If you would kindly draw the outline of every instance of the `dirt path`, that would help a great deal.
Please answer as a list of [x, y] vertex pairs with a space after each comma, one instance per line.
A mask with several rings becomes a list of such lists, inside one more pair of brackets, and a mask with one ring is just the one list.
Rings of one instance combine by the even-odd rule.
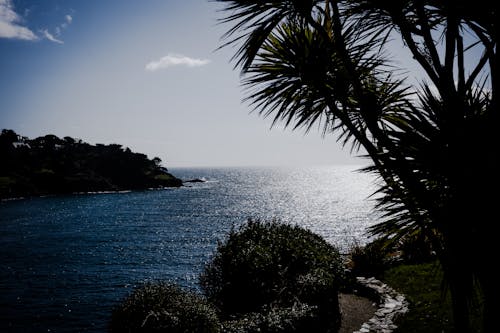
[[361, 325], [365, 322], [372, 318], [376, 310], [376, 307], [373, 302], [366, 298], [351, 294], [339, 294], [339, 300], [342, 316], [342, 320], [341, 327], [338, 333], [351, 333], [360, 329]]

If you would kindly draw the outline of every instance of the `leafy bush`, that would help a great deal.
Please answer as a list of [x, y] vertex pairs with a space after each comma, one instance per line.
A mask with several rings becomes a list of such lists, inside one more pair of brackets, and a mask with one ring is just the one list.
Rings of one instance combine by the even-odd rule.
[[223, 323], [223, 333], [258, 333], [262, 332], [271, 333], [280, 333], [289, 332], [300, 333], [315, 332], [321, 329], [317, 328], [318, 322], [316, 321], [318, 308], [301, 303], [298, 303], [293, 306], [288, 308], [269, 307], [265, 307], [259, 312], [248, 313], [234, 320], [229, 320]]
[[349, 254], [350, 258], [350, 263], [351, 273], [356, 276], [363, 276], [368, 277], [373, 276], [377, 277], [387, 268], [388, 260], [388, 249], [383, 245], [385, 245], [383, 241], [377, 239], [363, 246], [356, 244], [352, 247]]
[[137, 289], [128, 297], [113, 311], [110, 329], [111, 332], [159, 332], [184, 333], [188, 332], [193, 333], [197, 332], [210, 333], [220, 331], [220, 324], [217, 317], [216, 312], [205, 299], [198, 295], [181, 289], [177, 286], [169, 283], [161, 282], [156, 283], [149, 283]]
[[379, 277], [383, 272], [396, 264], [413, 264], [430, 262], [436, 260], [436, 255], [432, 248], [430, 241], [420, 234], [407, 236], [401, 239], [397, 242], [392, 243], [388, 243], [382, 239], [376, 239], [364, 246], [356, 244], [351, 247], [349, 255], [350, 261], [349, 265], [352, 275], [357, 276], [372, 276]]
[[337, 329], [340, 322], [338, 298], [338, 289], [343, 277], [343, 267], [338, 251], [319, 236], [305, 229], [276, 222], [250, 221], [238, 230], [231, 231], [225, 244], [219, 244], [217, 251], [200, 278], [201, 286], [208, 299], [214, 303], [225, 317], [253, 313], [262, 313], [262, 309], [269, 306], [274, 309], [292, 308], [297, 302], [317, 307], [316, 322], [325, 327]]

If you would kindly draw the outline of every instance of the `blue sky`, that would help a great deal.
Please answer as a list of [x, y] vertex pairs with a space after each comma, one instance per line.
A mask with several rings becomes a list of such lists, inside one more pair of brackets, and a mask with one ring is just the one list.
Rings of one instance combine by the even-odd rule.
[[321, 165], [330, 164], [364, 163], [363, 159], [351, 157], [347, 148], [343, 151], [333, 136], [322, 138], [320, 130], [307, 133], [277, 127], [270, 129], [270, 121], [261, 118], [242, 102], [243, 94], [238, 73], [230, 62], [233, 49], [216, 50], [221, 44], [220, 38], [227, 26], [217, 25], [217, 4], [204, 0], [171, 1], [167, 0], [128, 1], [122, 0], [42, 0], [0, 0], [0, 128], [7, 128], [29, 137], [51, 134], [76, 137], [91, 143], [119, 143], [152, 157], [159, 156], [167, 167], [190, 166]]

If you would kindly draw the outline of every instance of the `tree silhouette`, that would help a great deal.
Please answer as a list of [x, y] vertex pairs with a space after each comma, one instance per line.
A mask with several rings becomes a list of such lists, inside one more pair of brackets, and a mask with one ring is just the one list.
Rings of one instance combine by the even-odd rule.
[[[310, 129], [316, 125], [322, 126], [323, 133], [337, 132], [342, 145], [349, 144], [355, 152], [362, 146], [373, 163], [366, 171], [375, 172], [382, 179], [378, 207], [385, 211], [384, 220], [370, 230], [392, 243], [419, 234], [430, 241], [440, 260], [452, 297], [455, 327], [459, 332], [470, 332], [469, 307], [473, 298], [475, 281], [479, 282], [482, 293], [484, 332], [494, 332], [493, 311], [499, 308], [500, 293], [494, 278], [494, 264], [487, 256], [496, 253], [492, 216], [496, 216], [495, 193], [500, 182], [497, 167], [499, 151], [495, 126], [499, 125], [498, 100], [497, 8], [491, 3], [481, 0], [472, 3], [464, 1], [422, 0], [405, 1], [371, 0], [350, 1], [288, 0], [277, 1], [215, 0], [223, 5], [225, 16], [221, 21], [232, 25], [224, 36], [227, 41], [223, 46], [234, 45], [238, 47], [233, 59], [241, 70], [248, 101], [261, 114], [291, 127]], [[418, 86], [412, 85], [401, 67], [390, 57], [390, 40], [399, 43], [409, 51], [426, 77]]]
[[0, 136], [0, 155], [3, 161], [0, 165], [0, 197], [10, 197], [79, 192], [88, 192], [118, 190], [137, 190], [158, 187], [176, 187], [182, 185], [182, 181], [167, 172], [166, 168], [162, 167], [160, 158], [149, 160], [146, 155], [132, 152], [129, 148], [124, 148], [118, 144], [105, 145], [101, 144], [93, 145], [68, 137], [61, 139], [54, 135], [47, 135], [30, 140], [20, 136], [12, 130], [3, 130]]

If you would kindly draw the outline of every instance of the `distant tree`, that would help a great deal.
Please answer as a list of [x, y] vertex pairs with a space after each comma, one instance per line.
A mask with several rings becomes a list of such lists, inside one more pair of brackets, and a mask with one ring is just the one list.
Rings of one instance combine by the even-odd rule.
[[18, 141], [19, 137], [19, 136], [15, 131], [7, 129], [3, 129], [0, 136], [0, 139], [2, 143], [7, 143], [11, 144]]
[[160, 167], [162, 162], [162, 160], [158, 157], [154, 157], [152, 160], [155, 166]]
[[[437, 250], [453, 300], [455, 328], [461, 332], [469, 332], [469, 307], [474, 289], [474, 281], [478, 281], [483, 292], [484, 332], [496, 331], [495, 310], [500, 308], [500, 294], [494, 271], [495, 266], [488, 257], [498, 252], [492, 217], [497, 215], [496, 192], [500, 183], [498, 137], [499, 114], [498, 105], [498, 84], [499, 72], [497, 47], [498, 25], [497, 5], [483, 0], [473, 2], [430, 0], [383, 1], [377, 0], [295, 0], [271, 1], [216, 0], [224, 5], [226, 15], [222, 22], [234, 24], [226, 33], [227, 45], [239, 45], [233, 60], [241, 69], [248, 100], [260, 113], [288, 126], [310, 129], [320, 123], [325, 133], [336, 132], [344, 145], [349, 143], [356, 152], [362, 146], [374, 164], [367, 171], [376, 172], [381, 179], [379, 208], [386, 210], [385, 221], [373, 227], [371, 231], [393, 242], [420, 233], [433, 242], [432, 247]], [[411, 54], [427, 78], [419, 87], [412, 86], [406, 78], [398, 73], [404, 70], [389, 58], [388, 40], [401, 43]], [[470, 57], [471, 50], [478, 52], [480, 56]]]
[[72, 145], [76, 143], [75, 139], [71, 137], [67, 136], [63, 138], [66, 144], [68, 145]]
[[123, 149], [122, 145], [118, 144], [105, 145], [103, 144], [91, 145], [80, 140], [76, 140], [68, 136], [61, 139], [54, 135], [47, 135], [30, 140], [20, 136], [12, 130], [3, 130], [0, 136], [0, 154], [2, 161], [0, 165], [0, 197], [34, 195], [54, 193], [64, 193], [132, 189], [144, 189], [153, 187], [174, 186], [182, 186], [182, 181], [165, 172], [165, 168], [160, 166], [157, 160], [149, 160], [146, 155], [132, 152], [129, 148]]
[[2, 163], [0, 163], [0, 177], [5, 176], [8, 170], [13, 167], [12, 159], [14, 152], [14, 143], [17, 142], [19, 136], [12, 130], [3, 129], [0, 135], [0, 155], [2, 159]]

